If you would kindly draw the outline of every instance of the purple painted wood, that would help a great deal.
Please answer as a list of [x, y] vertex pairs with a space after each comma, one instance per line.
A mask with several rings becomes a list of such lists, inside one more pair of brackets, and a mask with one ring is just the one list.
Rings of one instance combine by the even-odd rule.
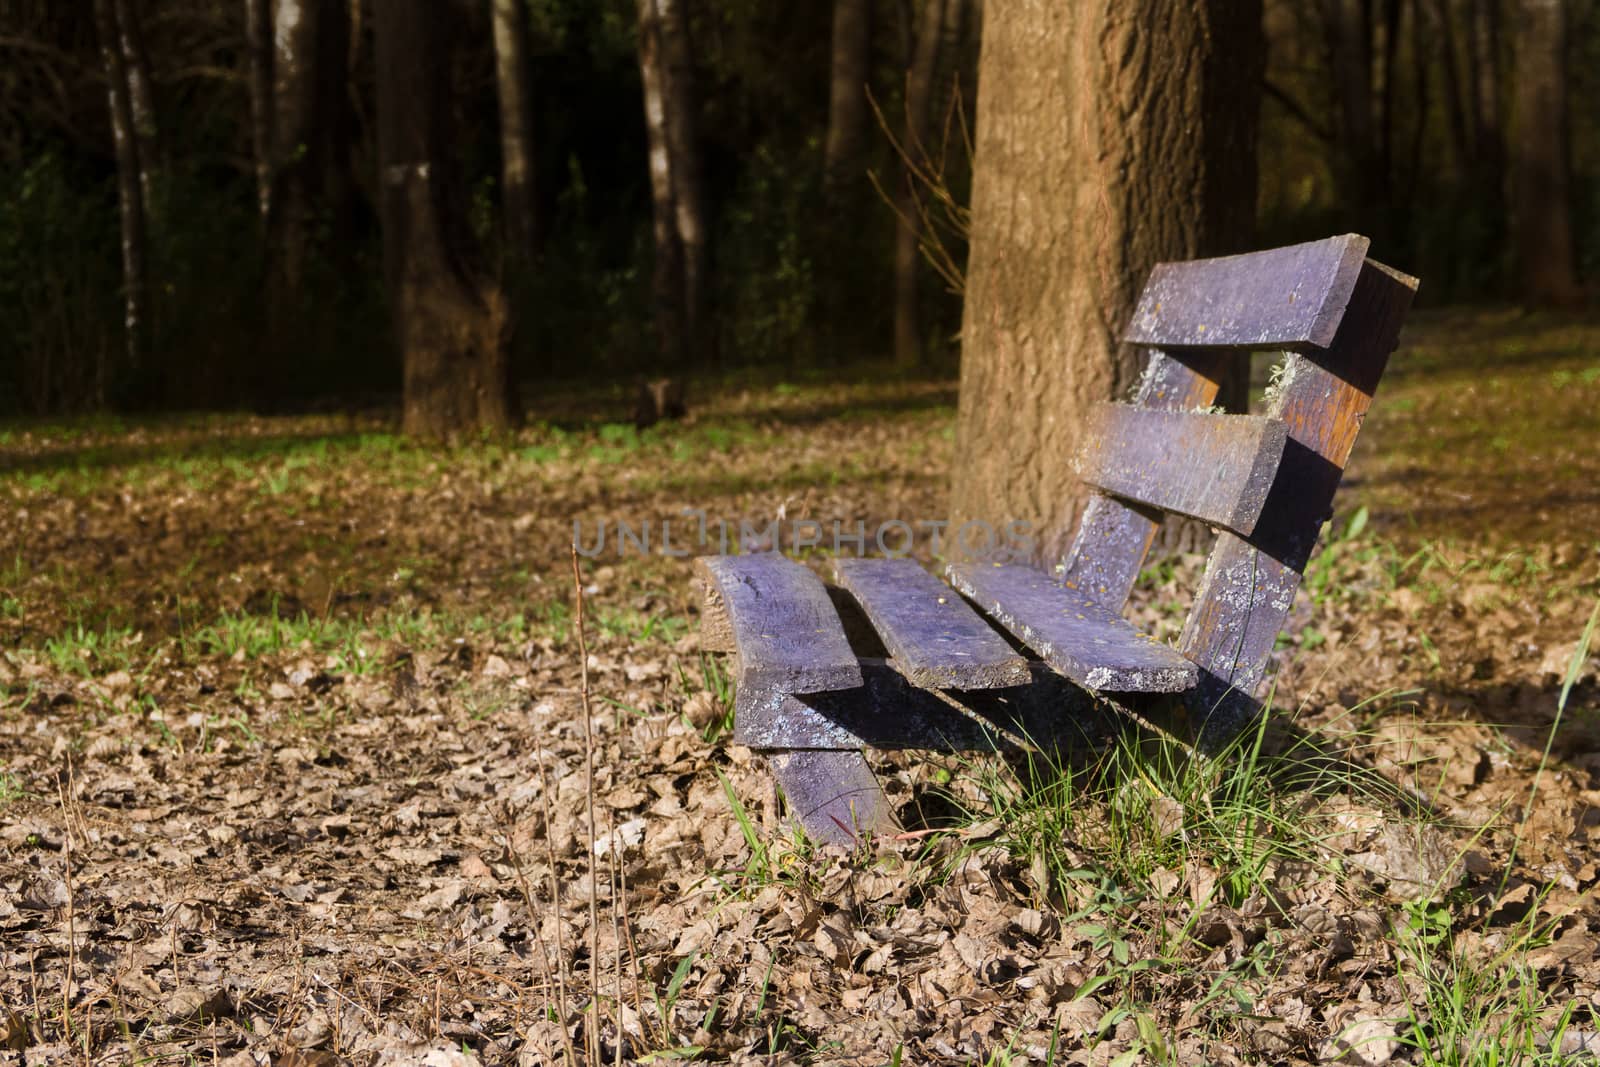
[[1108, 402], [1093, 412], [1078, 463], [1080, 478], [1102, 490], [1165, 511], [1174, 512], [1247, 535], [1254, 529], [1283, 452], [1288, 430], [1281, 421], [1254, 416], [1154, 410]]
[[741, 689], [737, 697], [733, 741], [756, 749], [899, 749], [982, 750], [994, 747], [981, 724], [964, 716], [956, 706], [941, 699], [937, 693], [911, 685], [892, 661], [865, 659], [860, 661], [865, 685], [856, 689], [806, 694]]
[[761, 691], [814, 692], [853, 688], [863, 685], [857, 659], [850, 649], [838, 616], [819, 578], [805, 567], [773, 552], [752, 555], [699, 557], [695, 569], [725, 616], [737, 647], [739, 662], [737, 686], [740, 693]]
[[835, 558], [835, 580], [855, 597], [907, 681], [922, 688], [982, 689], [1021, 685], [1030, 680], [1026, 661], [966, 604], [958, 594], [910, 559]]
[[1138, 302], [1124, 340], [1130, 343], [1168, 347], [1189, 346], [1244, 348], [1327, 348], [1332, 342], [1351, 296], [1369, 241], [1354, 234], [1238, 256], [1159, 264], [1154, 268]]
[[1080, 733], [1093, 713], [1092, 701], [1086, 693], [1041, 662], [1027, 663], [1023, 684], [1011, 687], [970, 690], [929, 690], [915, 686], [902, 675], [894, 661], [863, 659], [861, 663], [865, 685], [859, 689], [813, 694], [767, 693], [740, 707], [735, 716], [734, 741], [758, 749], [858, 749], [962, 751], [1014, 751], [1030, 745], [1045, 745]]
[[1034, 650], [1051, 666], [1090, 690], [1121, 692], [1181, 692], [1194, 686], [1198, 674], [1195, 665], [1174, 650], [1139, 631], [1099, 603], [1052, 580], [1048, 575], [1021, 564], [951, 564], [946, 572], [955, 587]]
[[813, 751], [802, 750], [767, 753], [768, 764], [785, 796], [790, 812], [810, 836], [820, 843], [853, 848], [878, 836], [890, 835], [900, 830], [897, 819], [874, 774], [860, 751]]
[[[1110, 610], [1120, 612], [1138, 576], [1161, 520], [1159, 512], [1097, 493], [1089, 498], [1067, 563], [1062, 584], [1087, 594]], [[1238, 358], [1224, 350], [1182, 349], [1171, 352], [1152, 350], [1134, 402], [1138, 406], [1160, 410], [1184, 410], [1207, 407], [1215, 400], [1224, 359]]]
[[1372, 261], [1365, 262], [1341, 330], [1328, 352], [1290, 357], [1268, 412], [1288, 425], [1290, 438], [1261, 521], [1248, 539], [1224, 533], [1215, 545], [1179, 646], [1203, 670], [1195, 707], [1211, 737], [1225, 737], [1247, 724], [1259, 709], [1255, 696], [1277, 636], [1291, 608], [1300, 577], [1331, 507], [1342, 473], [1417, 286], [1417, 280]]

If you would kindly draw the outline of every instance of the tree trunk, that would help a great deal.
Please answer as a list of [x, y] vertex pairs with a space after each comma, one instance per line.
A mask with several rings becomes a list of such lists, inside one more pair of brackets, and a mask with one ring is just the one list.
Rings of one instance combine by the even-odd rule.
[[895, 318], [894, 323], [895, 363], [900, 368], [919, 366], [923, 359], [918, 300], [918, 281], [922, 230], [921, 203], [916, 173], [927, 173], [932, 91], [946, 4], [953, 0], [923, 0], [918, 13], [906, 83], [901, 149], [905, 155], [902, 186], [895, 207], [897, 219], [894, 265]]
[[244, 0], [247, 49], [247, 59], [252, 139], [259, 210], [264, 222], [270, 215], [274, 144], [273, 51], [273, 22], [271, 0]]
[[[115, 0], [95, 0], [94, 11], [107, 84], [110, 121], [116, 160], [124, 294], [125, 366], [121, 371], [136, 372], [143, 366], [147, 343], [149, 294], [143, 170], [131, 96], [129, 68], [122, 50]], [[96, 373], [96, 403], [104, 403], [115, 382], [122, 374], [103, 360]]]
[[376, 11], [380, 202], [386, 280], [404, 372], [404, 430], [409, 434], [438, 440], [476, 431], [506, 429], [513, 422], [503, 297], [476, 268], [466, 216], [466, 196], [452, 165], [451, 38], [459, 13], [440, 0], [385, 0]]
[[156, 215], [151, 186], [153, 172], [162, 166], [163, 154], [160, 144], [149, 59], [136, 0], [114, 0], [112, 5], [117, 25], [119, 46], [122, 53], [127, 74], [129, 107], [140, 158], [140, 187], [143, 209], [147, 222]]
[[337, 121], [342, 100], [328, 89], [330, 81], [342, 89], [345, 46], [343, 20], [346, 16], [342, 0], [275, 0], [273, 75], [273, 143], [270, 206], [267, 229], [272, 281], [276, 289], [275, 314], [291, 314], [301, 289], [317, 212], [329, 208], [333, 146], [332, 127]]
[[1564, 0], [1520, 0], [1521, 23], [1517, 41], [1516, 99], [1516, 153], [1513, 165], [1515, 244], [1522, 295], [1529, 303], [1548, 306], [1573, 306], [1580, 300], [1574, 260], [1566, 132], [1566, 6]]
[[682, 321], [688, 358], [700, 362], [714, 362], [713, 338], [706, 317], [709, 277], [708, 246], [698, 133], [697, 102], [685, 0], [654, 0], [664, 68], [664, 96], [667, 138], [672, 159], [673, 218], [682, 258]]
[[492, 0], [492, 9], [502, 160], [502, 207], [509, 262], [520, 271], [537, 257], [541, 242], [540, 213], [538, 207], [534, 147], [532, 71], [527, 0]]
[[682, 313], [683, 275], [683, 252], [676, 225], [672, 148], [667, 124], [666, 77], [656, 0], [639, 0], [639, 59], [649, 151], [648, 159], [652, 193], [654, 254], [652, 282], [654, 320], [662, 366], [680, 367], [687, 351]]
[[863, 171], [862, 159], [868, 130], [867, 86], [870, 70], [871, 0], [835, 0], [833, 15], [829, 115], [824, 151], [824, 194], [830, 205], [837, 207], [843, 190], [859, 182]]
[[1118, 340], [1148, 270], [1156, 261], [1189, 258], [1235, 242], [1226, 228], [1248, 216], [1255, 182], [1228, 177], [1251, 174], [1260, 79], [1249, 75], [1262, 61], [1260, 5], [1216, 0], [1077, 0], [1020, 0], [986, 8], [981, 50], [971, 236], [963, 326], [963, 358], [952, 510], [954, 522], [1028, 523], [1038, 563], [1061, 560], [1069, 548], [1084, 496], [1071, 467], [1086, 410], [1095, 402], [1128, 395], [1137, 382], [1141, 360]]

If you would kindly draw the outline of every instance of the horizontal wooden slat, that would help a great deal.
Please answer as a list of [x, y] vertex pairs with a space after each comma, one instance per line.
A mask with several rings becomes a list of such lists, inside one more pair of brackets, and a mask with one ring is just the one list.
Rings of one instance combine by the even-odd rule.
[[925, 688], [979, 689], [1023, 685], [1030, 679], [1025, 660], [953, 590], [909, 558], [879, 559], [840, 557], [834, 561], [835, 580], [856, 598], [903, 675], [914, 685]]
[[957, 563], [946, 570], [953, 585], [1040, 655], [1046, 663], [1088, 689], [1121, 692], [1180, 692], [1193, 687], [1198, 669], [1181, 654], [1141, 632], [1096, 602], [1056, 582], [1043, 572], [1018, 564]]
[[1080, 478], [1099, 489], [1166, 511], [1175, 512], [1246, 535], [1254, 529], [1283, 453], [1288, 433], [1284, 421], [1253, 416], [1164, 411], [1110, 403], [1101, 405], [1092, 413], [1078, 461]]
[[737, 685], [741, 693], [758, 691], [817, 692], [860, 687], [863, 683], [857, 660], [851, 650], [837, 614], [819, 578], [806, 568], [773, 552], [741, 556], [702, 556], [694, 562], [697, 570], [719, 600], [740, 658]]
[[758, 749], [921, 749], [954, 751], [993, 750], [1003, 744], [996, 735], [946, 701], [944, 693], [913, 686], [890, 660], [862, 659], [861, 664], [865, 684], [861, 688], [810, 694], [769, 693], [763, 698], [757, 691], [749, 701], [741, 693], [735, 715], [734, 742]]
[[1250, 348], [1325, 348], [1331, 344], [1353, 290], [1369, 243], [1367, 238], [1354, 234], [1238, 256], [1160, 264], [1153, 268], [1123, 339], [1131, 343], [1169, 347], [1190, 346]]
[[812, 694], [770, 694], [766, 700], [737, 710], [733, 740], [756, 749], [854, 749], [1016, 752], [1028, 747], [1066, 745], [1087, 735], [1103, 736], [1107, 731], [1106, 710], [1097, 706], [1090, 694], [1042, 662], [1029, 661], [1027, 684], [1011, 687], [975, 690], [930, 690], [911, 685], [892, 660], [864, 658], [860, 662], [866, 685], [858, 689]]

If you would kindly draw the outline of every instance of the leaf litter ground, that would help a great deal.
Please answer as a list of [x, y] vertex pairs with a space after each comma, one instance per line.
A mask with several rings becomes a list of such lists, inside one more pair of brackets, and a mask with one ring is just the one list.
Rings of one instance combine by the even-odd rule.
[[[700, 652], [686, 559], [614, 551], [584, 564], [587, 664], [573, 630], [572, 522], [623, 518], [692, 543], [697, 508], [714, 520], [860, 522], [942, 515], [953, 436], [954, 383], [749, 384], [707, 389], [689, 422], [640, 432], [622, 424], [623, 398], [590, 392], [553, 399], [514, 440], [441, 451], [405, 444], [382, 417], [206, 417], [13, 425], [1, 429], [0, 624], [0, 1061], [276, 1064], [658, 1062], [810, 1063], [1583, 1062], [1596, 1030], [1600, 791], [1598, 663], [1583, 634], [1600, 586], [1599, 331], [1582, 323], [1498, 313], [1422, 315], [1394, 363], [1280, 651], [1271, 726], [1223, 764], [1202, 763], [1148, 734], [1064, 759], [874, 757], [911, 833], [855, 855], [813, 850], [789, 834], [760, 760], [727, 740], [728, 683], [719, 661]], [[1135, 606], [1145, 624], [1173, 633], [1203, 560], [1183, 555], [1151, 566]]]

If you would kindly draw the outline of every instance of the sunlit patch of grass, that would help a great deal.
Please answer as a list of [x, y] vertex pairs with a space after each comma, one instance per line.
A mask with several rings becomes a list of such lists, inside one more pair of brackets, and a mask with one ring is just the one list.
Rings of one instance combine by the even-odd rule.
[[19, 776], [6, 769], [0, 769], [0, 811], [8, 805], [27, 796], [27, 792]]
[[816, 870], [814, 848], [809, 838], [796, 826], [790, 837], [771, 839], [757, 825], [729, 780], [719, 769], [713, 768], [747, 848], [745, 863], [741, 869], [712, 871], [709, 876], [729, 895], [747, 897], [768, 886], [781, 885], [814, 891]]
[[107, 626], [97, 629], [78, 622], [69, 629], [45, 640], [43, 651], [52, 664], [63, 673], [89, 677], [114, 671], [131, 669], [137, 661], [137, 648], [141, 637], [130, 628]]
[[[677, 667], [679, 688], [686, 699], [684, 714], [690, 726], [697, 729], [706, 744], [715, 744], [732, 734], [734, 724], [735, 692], [733, 681], [719, 657], [703, 653], [699, 657], [698, 671], [691, 673], [681, 662]], [[691, 702], [698, 700], [710, 705], [706, 707], [691, 707]]]
[[1409, 1012], [1400, 1022], [1399, 1043], [1413, 1050], [1412, 1061], [1427, 1067], [1511, 1067], [1517, 1065], [1548, 1067], [1593, 1063], [1592, 1055], [1581, 1051], [1562, 1053], [1563, 1040], [1574, 1022], [1575, 1001], [1556, 1002], [1544, 988], [1529, 953], [1550, 941], [1550, 925], [1527, 921], [1500, 935], [1476, 939], [1469, 950], [1450, 926], [1447, 914], [1439, 925], [1414, 921], [1395, 923], [1397, 971], [1408, 987], [1421, 992], [1409, 1002]]

